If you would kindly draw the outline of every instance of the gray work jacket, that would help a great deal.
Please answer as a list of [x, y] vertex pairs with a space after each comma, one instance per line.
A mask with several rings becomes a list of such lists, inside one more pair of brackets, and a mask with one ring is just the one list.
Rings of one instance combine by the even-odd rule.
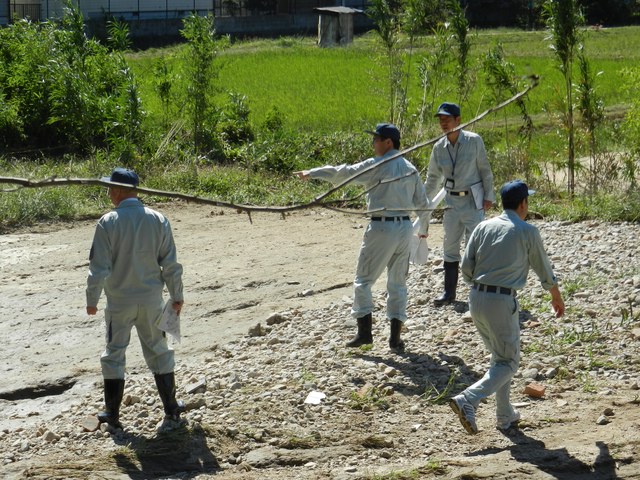
[[121, 305], [148, 304], [161, 301], [165, 284], [173, 301], [183, 301], [182, 266], [177, 260], [176, 249], [169, 221], [161, 214], [145, 206], [136, 198], [129, 198], [124, 200], [112, 211], [104, 215], [98, 222], [92, 243], [86, 293], [87, 306], [97, 306], [103, 287], [109, 303]]

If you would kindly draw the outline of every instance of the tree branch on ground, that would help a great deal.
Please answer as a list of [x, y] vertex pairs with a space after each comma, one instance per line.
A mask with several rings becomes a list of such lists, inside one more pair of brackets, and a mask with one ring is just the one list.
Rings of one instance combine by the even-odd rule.
[[[32, 180], [14, 177], [0, 177], [0, 184], [19, 185], [15, 188], [0, 190], [0, 193], [14, 192], [23, 188], [42, 188], [72, 185], [103, 186], [114, 186], [130, 188], [138, 192], [156, 196], [180, 199], [188, 202], [211, 205], [223, 208], [235, 209], [239, 212], [245, 212], [250, 216], [252, 212], [284, 213], [316, 207], [331, 209], [345, 213], [362, 214], [380, 213], [385, 209], [378, 209], [374, 211], [354, 211], [337, 208], [334, 204], [347, 202], [350, 200], [324, 201], [328, 196], [349, 184], [363, 174], [399, 157], [434, 143], [444, 136], [443, 134], [437, 137], [401, 150], [397, 153], [361, 171], [318, 196], [309, 202], [287, 206], [265, 206], [243, 205], [176, 192], [165, 191], [143, 187], [131, 187], [131, 185], [95, 179], [79, 178], [62, 178], [52, 177], [41, 180]], [[509, 99], [488, 109], [471, 120], [457, 127], [455, 131], [463, 129], [490, 114], [499, 110], [523, 97], [538, 84], [537, 76], [531, 76], [529, 86]], [[367, 190], [368, 191], [382, 183], [399, 180], [405, 176], [381, 181]], [[351, 200], [357, 199], [364, 194], [360, 194]], [[394, 210], [403, 208], [394, 206]], [[414, 210], [412, 207], [406, 210]]]

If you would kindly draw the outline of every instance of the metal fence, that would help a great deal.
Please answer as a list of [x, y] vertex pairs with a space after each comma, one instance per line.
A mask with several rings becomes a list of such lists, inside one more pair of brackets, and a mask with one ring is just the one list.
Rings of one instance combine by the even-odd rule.
[[[205, 10], [201, 8], [183, 8], [179, 9], [171, 8], [147, 9], [141, 7], [139, 2], [132, 2], [128, 11], [121, 8], [112, 9], [110, 3], [99, 13], [102, 15], [113, 16], [118, 18], [131, 19], [182, 18], [194, 12], [200, 15], [212, 13], [217, 17], [223, 17], [234, 16], [238, 17], [257, 16], [266, 16], [280, 14], [289, 14], [296, 13], [296, 4], [298, 0], [212, 0], [209, 8]], [[26, 19], [37, 21], [46, 19], [41, 17], [41, 4], [10, 2], [9, 11], [11, 20]], [[96, 12], [84, 12], [87, 19], [93, 17]]]
[[10, 21], [17, 19], [29, 19], [35, 21], [41, 20], [40, 16], [41, 14], [41, 4], [10, 2]]
[[[130, 2], [129, 7], [126, 11], [122, 8], [122, 2], [118, 2], [120, 8], [114, 8], [109, 0], [104, 9], [99, 12], [83, 12], [86, 19], [95, 17], [98, 13], [101, 16], [111, 16], [131, 20], [139, 20], [163, 18], [182, 18], [194, 12], [200, 15], [211, 13], [217, 17], [254, 17], [290, 14], [311, 13], [314, 7], [334, 6], [337, 0], [211, 0], [209, 6], [199, 5], [194, 1], [193, 8], [183, 8], [179, 9], [171, 8], [168, 3], [166, 8], [144, 8], [140, 0], [136, 2]], [[10, 0], [9, 7], [9, 13], [12, 20], [26, 18], [36, 21], [48, 19], [41, 17], [41, 4], [13, 2]], [[344, 6], [363, 9], [368, 5], [370, 0], [338, 0]]]

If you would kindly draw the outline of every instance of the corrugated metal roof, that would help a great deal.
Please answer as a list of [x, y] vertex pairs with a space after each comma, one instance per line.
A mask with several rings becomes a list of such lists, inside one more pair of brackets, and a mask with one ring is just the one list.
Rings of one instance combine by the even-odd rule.
[[332, 15], [344, 14], [348, 14], [363, 13], [363, 11], [355, 8], [339, 6], [334, 6], [332, 7], [321, 7], [313, 8], [313, 12], [314, 11], [321, 13], [326, 13]]

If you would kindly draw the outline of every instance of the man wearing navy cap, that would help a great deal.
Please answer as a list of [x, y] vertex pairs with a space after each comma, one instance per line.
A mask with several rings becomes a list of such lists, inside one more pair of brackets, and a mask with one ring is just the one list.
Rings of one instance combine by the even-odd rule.
[[444, 237], [443, 244], [444, 276], [444, 292], [433, 301], [436, 306], [447, 305], [456, 299], [461, 243], [464, 235], [467, 239], [479, 222], [484, 219], [484, 212], [490, 208], [495, 200], [492, 171], [488, 161], [484, 144], [480, 136], [475, 133], [464, 130], [452, 131], [460, 125], [461, 119], [460, 107], [454, 103], [445, 102], [440, 105], [435, 115], [439, 120], [441, 130], [447, 134], [434, 145], [431, 155], [425, 184], [428, 198], [432, 200], [443, 186], [446, 192], [445, 200], [446, 208], [443, 219]]
[[106, 335], [106, 348], [100, 359], [104, 383], [105, 411], [98, 414], [98, 419], [114, 428], [123, 428], [118, 418], [125, 385], [125, 356], [132, 328], [136, 327], [145, 360], [154, 377], [164, 408], [166, 419], [177, 421], [184, 406], [175, 399], [174, 352], [168, 346], [165, 333], [157, 328], [164, 306], [162, 295], [165, 284], [170, 294], [171, 308], [179, 315], [183, 304], [182, 266], [177, 261], [176, 249], [169, 221], [161, 214], [143, 205], [137, 197], [138, 176], [134, 171], [123, 168], [115, 168], [110, 177], [102, 177], [102, 181], [110, 182], [108, 193], [115, 209], [103, 216], [98, 222], [92, 243], [86, 293], [86, 313], [94, 316], [103, 289], [107, 299], [105, 311]]
[[410, 247], [413, 228], [410, 216], [411, 211], [415, 211], [421, 220], [420, 236], [424, 237], [430, 216], [428, 200], [417, 170], [410, 162], [399, 156], [390, 161], [385, 161], [400, 152], [400, 132], [394, 124], [379, 123], [373, 131], [367, 131], [373, 138], [374, 157], [353, 165], [325, 166], [295, 173], [299, 178], [306, 179], [311, 178], [320, 179], [339, 184], [372, 167], [377, 166], [353, 179], [353, 183], [365, 185], [367, 209], [372, 215], [361, 245], [354, 284], [354, 299], [351, 313], [357, 320], [358, 331], [354, 338], [346, 344], [349, 348], [373, 343], [372, 330], [372, 314], [374, 307], [371, 289], [383, 271], [387, 267], [387, 309], [386, 316], [390, 323], [389, 347], [396, 352], [404, 351], [404, 343], [400, 337], [402, 326], [406, 319], [407, 294], [406, 279], [409, 267]]
[[461, 269], [464, 280], [471, 285], [469, 302], [471, 315], [484, 344], [491, 354], [491, 365], [484, 377], [450, 400], [451, 407], [468, 433], [475, 434], [478, 430], [475, 418], [475, 412], [482, 400], [495, 393], [497, 429], [506, 430], [520, 420], [520, 413], [510, 404], [510, 389], [511, 379], [519, 367], [520, 345], [519, 310], [515, 291], [524, 287], [531, 266], [545, 289], [551, 294], [551, 304], [557, 318], [564, 314], [565, 306], [554, 274], [537, 228], [525, 222], [528, 211], [528, 197], [533, 193], [524, 182], [517, 180], [505, 184], [500, 191], [504, 211], [500, 216], [481, 222], [472, 233], [463, 256]]

